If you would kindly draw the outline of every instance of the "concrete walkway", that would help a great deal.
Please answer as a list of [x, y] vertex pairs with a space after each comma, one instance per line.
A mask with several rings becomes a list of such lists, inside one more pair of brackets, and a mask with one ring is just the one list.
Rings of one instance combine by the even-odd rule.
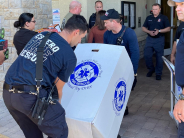
[[170, 73], [166, 66], [164, 65], [163, 73], [161, 81], [155, 80], [155, 74], [151, 77], [150, 78], [146, 77], [146, 75], [148, 71], [146, 68], [144, 60], [142, 59], [139, 64], [138, 75], [137, 79], [139, 79], [135, 88], [131, 93], [128, 104], [129, 110], [129, 115], [125, 116], [122, 122], [121, 128], [119, 132], [119, 133], [122, 137], [123, 138], [177, 138], [177, 130], [175, 121], [171, 119], [168, 113], [170, 110]]
[[[139, 64], [138, 77], [137, 76], [138, 81], [137, 85], [134, 91], [132, 91], [129, 100], [128, 104], [129, 110], [129, 115], [124, 117], [121, 126], [119, 133], [123, 138], [177, 138], [177, 130], [175, 122], [171, 119], [168, 113], [170, 109], [170, 72], [165, 65], [163, 71], [162, 80], [160, 81], [155, 80], [155, 74], [149, 78], [146, 77], [147, 70], [145, 66], [144, 60], [142, 59]], [[22, 132], [7, 110], [5, 106], [1, 94], [0, 92], [0, 138], [25, 138]]]

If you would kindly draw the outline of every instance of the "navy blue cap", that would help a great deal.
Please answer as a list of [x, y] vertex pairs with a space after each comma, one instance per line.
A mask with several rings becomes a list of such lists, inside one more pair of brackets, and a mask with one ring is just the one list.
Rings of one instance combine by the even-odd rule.
[[101, 16], [100, 19], [103, 20], [116, 19], [120, 19], [119, 13], [114, 9], [110, 9], [106, 11], [105, 15]]
[[184, 0], [168, 0], [167, 3], [168, 5], [172, 7], [172, 6], [176, 6], [175, 3], [176, 2], [181, 3], [179, 2], [184, 2]]

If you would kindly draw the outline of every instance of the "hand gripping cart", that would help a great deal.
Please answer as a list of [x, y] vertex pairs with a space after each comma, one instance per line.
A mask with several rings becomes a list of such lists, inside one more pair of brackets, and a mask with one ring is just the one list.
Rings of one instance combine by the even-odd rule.
[[[162, 58], [164, 62], [170, 71], [171, 79], [171, 91], [170, 89], [171, 95], [171, 110], [169, 112], [170, 117], [175, 120], [175, 121], [177, 125], [178, 128], [178, 122], [174, 117], [173, 112], [174, 106], [177, 102], [179, 98], [179, 94], [183, 93], [182, 92], [182, 88], [176, 84], [176, 82], [174, 82], [174, 77], [175, 67], [170, 61], [163, 56], [162, 57]], [[174, 83], [175, 83], [175, 93], [174, 90]]]

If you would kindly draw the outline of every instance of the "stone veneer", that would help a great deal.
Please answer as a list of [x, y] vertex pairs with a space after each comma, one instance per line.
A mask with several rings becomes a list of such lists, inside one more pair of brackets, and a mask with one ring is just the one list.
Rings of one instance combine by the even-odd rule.
[[15, 33], [17, 30], [13, 25], [16, 20], [17, 20], [21, 13], [26, 12], [33, 13], [35, 18], [36, 22], [35, 30], [40, 28], [47, 27], [52, 23], [52, 0], [0, 0], [0, 28], [5, 28], [5, 38], [3, 39], [7, 39], [10, 53], [9, 54], [9, 59], [6, 61], [5, 61], [3, 65], [0, 65], [0, 89], [2, 89], [4, 78], [7, 71], [10, 66], [17, 57], [16, 51], [13, 44], [13, 37]]

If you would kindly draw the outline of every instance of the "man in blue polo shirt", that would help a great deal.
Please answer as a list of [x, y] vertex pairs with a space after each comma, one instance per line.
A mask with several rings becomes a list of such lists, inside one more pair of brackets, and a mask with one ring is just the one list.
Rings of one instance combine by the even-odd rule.
[[[109, 9], [104, 16], [101, 17], [102, 20], [104, 20], [106, 28], [108, 29], [104, 34], [104, 42], [105, 44], [109, 44], [118, 45], [117, 42], [117, 40], [121, 35], [125, 29], [125, 26], [123, 25], [121, 25], [121, 21], [119, 15], [119, 13], [114, 9]], [[138, 66], [139, 60], [139, 47], [137, 37], [135, 33], [131, 28], [127, 28], [124, 34], [120, 45], [125, 47], [133, 65], [134, 73], [136, 79]]]
[[[119, 42], [119, 39], [122, 34], [124, 31], [126, 27], [123, 25], [121, 25], [121, 22], [119, 14], [115, 9], [109, 9], [104, 16], [101, 16], [101, 20], [104, 20], [106, 28], [108, 29], [104, 34], [104, 42], [105, 44], [109, 44], [125, 46], [125, 47], [133, 65], [134, 73], [134, 84], [133, 82], [132, 90], [133, 90], [136, 84], [137, 80], [137, 72], [139, 60], [139, 47], [137, 37], [135, 33], [131, 28], [127, 28], [121, 40], [121, 42]], [[128, 113], [128, 108], [127, 106], [124, 115], [127, 115]], [[118, 135], [118, 138], [120, 138], [120, 135]]]
[[[179, 41], [176, 48], [177, 53], [176, 51], [175, 68], [175, 79], [178, 86], [182, 87], [182, 94], [179, 95], [179, 99], [174, 108], [173, 114], [174, 114], [175, 119], [179, 121], [178, 132], [178, 138], [183, 138], [184, 136], [184, 88], [184, 68], [184, 32], [182, 32], [182, 34], [180, 36]], [[168, 5], [171, 6], [176, 6], [177, 15], [179, 20], [182, 21], [184, 21], [184, 0], [168, 0]]]
[[[11, 114], [22, 130], [26, 138], [43, 138], [42, 132], [46, 134], [50, 138], [68, 138], [68, 128], [65, 119], [65, 111], [61, 105], [62, 91], [64, 85], [73, 71], [76, 65], [76, 57], [71, 47], [76, 45], [81, 42], [81, 39], [86, 35], [88, 27], [87, 22], [83, 16], [79, 15], [73, 15], [67, 22], [62, 32], [60, 33], [55, 33], [51, 34], [44, 47], [43, 54], [43, 71], [42, 75], [41, 88], [36, 87], [37, 83], [35, 78], [37, 70], [36, 67], [37, 55], [37, 51], [38, 47], [43, 40], [46, 32], [41, 33], [36, 35], [30, 40], [22, 51], [19, 56], [11, 66], [8, 71], [5, 77], [5, 81], [3, 89], [3, 98], [6, 106]], [[53, 83], [57, 88], [59, 101], [49, 101], [48, 107], [42, 123], [38, 125], [38, 119], [33, 118], [31, 115], [33, 111], [32, 110], [37, 100], [37, 95], [39, 92], [39, 98], [47, 98], [50, 91], [53, 87]]]
[[[142, 30], [148, 34], [148, 38], [147, 36], [144, 52], [144, 56], [147, 68], [149, 71], [146, 76], [149, 77], [151, 77], [154, 72], [156, 73], [156, 80], [161, 80], [161, 78], [163, 67], [163, 62], [162, 57], [164, 54], [164, 49], [165, 39], [164, 35], [165, 33], [170, 31], [170, 24], [168, 18], [164, 15], [160, 14], [161, 8], [161, 7], [158, 3], [152, 5], [152, 10], [153, 14], [147, 17], [143, 25]], [[154, 67], [153, 63], [152, 58], [154, 51], [156, 55], [156, 67]]]

